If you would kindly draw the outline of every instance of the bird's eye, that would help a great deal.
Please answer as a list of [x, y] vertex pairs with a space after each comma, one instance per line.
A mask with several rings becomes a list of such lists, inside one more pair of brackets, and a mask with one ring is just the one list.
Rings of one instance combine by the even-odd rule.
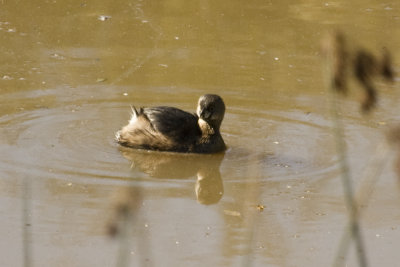
[[214, 107], [212, 106], [211, 107], [210, 106], [208, 110], [210, 111], [208, 112], [214, 112]]

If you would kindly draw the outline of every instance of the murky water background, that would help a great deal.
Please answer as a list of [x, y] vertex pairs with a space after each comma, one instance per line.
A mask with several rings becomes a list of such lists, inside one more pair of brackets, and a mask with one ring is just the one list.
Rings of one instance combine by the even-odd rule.
[[[385, 45], [393, 52], [394, 62], [399, 62], [400, 32], [400, 4], [395, 1], [338, 1], [334, 2], [304, 1], [293, 4], [282, 1], [128, 1], [4, 1], [0, 2], [0, 163], [0, 266], [22, 266], [23, 244], [30, 246], [33, 266], [116, 266], [119, 243], [107, 236], [107, 224], [113, 220], [115, 202], [131, 187], [140, 193], [132, 227], [132, 237], [126, 246], [132, 266], [248, 266], [251, 262], [256, 266], [326, 266], [332, 262], [347, 220], [332, 134], [320, 49], [320, 40], [331, 29], [343, 29], [355, 45], [378, 51]], [[227, 106], [227, 113], [222, 126], [223, 137], [229, 148], [224, 155], [181, 155], [120, 149], [114, 142], [114, 133], [128, 121], [131, 103], [137, 106], [168, 105], [194, 112], [198, 97], [205, 93], [217, 93], [223, 97]], [[391, 158], [383, 171], [362, 221], [364, 237], [371, 266], [392, 266], [400, 260], [399, 192]], [[356, 92], [343, 103], [343, 115], [352, 172], [356, 186], [367, 170], [379, 144], [383, 142], [386, 125], [398, 122], [398, 76], [390, 86], [379, 83], [380, 93], [379, 107], [373, 115], [363, 119], [359, 112]], [[24, 225], [23, 208], [28, 216], [29, 225]], [[23, 237], [24, 226], [30, 234], [26, 242]], [[355, 266], [353, 252], [349, 264]]]

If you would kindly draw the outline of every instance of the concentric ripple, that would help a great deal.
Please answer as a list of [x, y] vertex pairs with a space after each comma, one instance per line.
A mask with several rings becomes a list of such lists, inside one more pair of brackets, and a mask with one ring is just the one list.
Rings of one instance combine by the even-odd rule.
[[[114, 96], [108, 99], [95, 97], [91, 90], [96, 90], [97, 94], [102, 96], [111, 94], [100, 90], [112, 90], [104, 88], [86, 88], [85, 93], [75, 90], [68, 96], [57, 96], [57, 90], [40, 91], [36, 94], [31, 92], [29, 98], [37, 94], [38, 98], [53, 96], [50, 105], [44, 104], [36, 108], [19, 111], [0, 117], [1, 137], [0, 151], [3, 156], [1, 163], [1, 170], [9, 173], [16, 170], [35, 176], [51, 176], [60, 179], [85, 179], [100, 178], [104, 182], [132, 177], [131, 164], [124, 157], [114, 140], [114, 133], [129, 120], [129, 101], [122, 98], [120, 93], [114, 88]], [[222, 127], [223, 136], [229, 148], [220, 164], [221, 177], [225, 181], [241, 181], [255, 179], [261, 181], [282, 181], [290, 179], [318, 179], [338, 170], [331, 135], [330, 122], [322, 115], [295, 110], [263, 109], [256, 110], [247, 107], [229, 106]], [[359, 129], [355, 129], [354, 146], [364, 139]], [[136, 177], [150, 177], [138, 168], [134, 169]], [[201, 161], [201, 157], [186, 161], [188, 166], [197, 165], [189, 162]], [[188, 106], [182, 100], [172, 105]], [[155, 157], [142, 157], [141, 161], [148, 159], [153, 162]], [[179, 158], [172, 163], [179, 168]], [[178, 177], [172, 169], [171, 178]], [[140, 153], [129, 157], [136, 158], [141, 157]], [[148, 162], [146, 168], [156, 163]], [[167, 159], [156, 159], [163, 162]], [[54, 97], [59, 100], [54, 102]], [[168, 177], [168, 173], [163, 174]]]
[[[71, 179], [75, 177], [85, 178], [89, 177], [106, 178], [125, 178], [124, 165], [113, 139], [115, 130], [118, 126], [119, 121], [111, 118], [118, 118], [118, 111], [116, 103], [108, 102], [99, 103], [88, 103], [81, 105], [70, 104], [59, 107], [50, 107], [24, 111], [0, 117], [2, 143], [0, 145], [0, 150], [3, 157], [1, 165], [2, 170], [13, 171], [18, 170], [31, 176], [50, 176], [62, 179]], [[125, 170], [130, 170], [128, 165]]]
[[[243, 122], [241, 126], [231, 126], [236, 130], [227, 134], [226, 139], [230, 140], [230, 149], [226, 152], [225, 163], [227, 167], [228, 177], [236, 176], [244, 180], [251, 178], [259, 180], [280, 181], [299, 178], [318, 179], [337, 169], [335, 155], [330, 134], [329, 122], [322, 115], [305, 113], [300, 110], [287, 111], [265, 110], [257, 111], [251, 110], [232, 110], [232, 114], [228, 115], [227, 122], [231, 120]], [[253, 115], [249, 121], [249, 113]]]

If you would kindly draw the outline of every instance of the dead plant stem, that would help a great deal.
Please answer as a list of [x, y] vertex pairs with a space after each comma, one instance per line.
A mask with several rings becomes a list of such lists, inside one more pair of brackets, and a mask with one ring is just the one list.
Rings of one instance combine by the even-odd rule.
[[[368, 266], [360, 228], [358, 212], [354, 196], [347, 155], [347, 151], [344, 134], [344, 128], [340, 116], [340, 112], [337, 97], [335, 92], [332, 92], [330, 97], [331, 103], [331, 109], [333, 121], [333, 127], [335, 144], [337, 152], [341, 175], [341, 179], [344, 192], [345, 205], [346, 205], [348, 212], [349, 223], [348, 223], [351, 235], [355, 242], [359, 266], [364, 267]], [[340, 259], [338, 258], [345, 258], [345, 254], [340, 254], [338, 253], [335, 259], [333, 266], [339, 266], [337, 264]], [[338, 251], [342, 253], [342, 249], [345, 245], [341, 243]], [[345, 239], [341, 241], [348, 243], [350, 240]]]
[[22, 232], [23, 254], [23, 267], [30, 267], [32, 260], [31, 237], [32, 239], [31, 230], [31, 219], [30, 221], [31, 203], [32, 191], [30, 178], [25, 176], [23, 179], [22, 190]]

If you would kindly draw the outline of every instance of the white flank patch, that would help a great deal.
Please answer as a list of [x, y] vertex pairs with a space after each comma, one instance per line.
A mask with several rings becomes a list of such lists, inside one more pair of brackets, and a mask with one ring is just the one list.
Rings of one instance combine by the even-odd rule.
[[120, 139], [120, 131], [117, 131], [115, 134], [115, 140], [119, 141]]
[[137, 115], [133, 107], [131, 105], [132, 114], [130, 119], [129, 124], [132, 124], [136, 122], [138, 118], [137, 119]]

